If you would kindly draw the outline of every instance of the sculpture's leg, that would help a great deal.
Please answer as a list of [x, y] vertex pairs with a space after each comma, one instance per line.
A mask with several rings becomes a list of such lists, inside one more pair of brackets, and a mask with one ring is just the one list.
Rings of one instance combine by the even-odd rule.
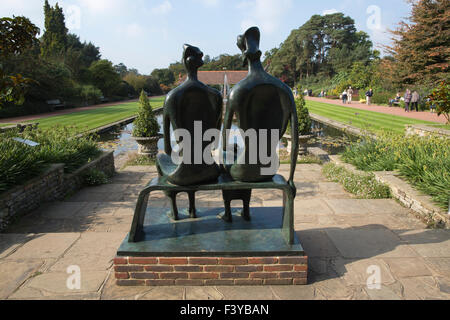
[[232, 191], [229, 191], [223, 190], [223, 196], [225, 208], [225, 213], [222, 219], [227, 222], [232, 222], [231, 201], [232, 199], [231, 194], [232, 196]]
[[196, 214], [195, 197], [195, 191], [190, 191], [188, 192], [189, 200], [189, 210], [190, 218], [196, 219]]
[[242, 193], [243, 207], [243, 211], [242, 216], [244, 220], [249, 221], [251, 220], [250, 212], [250, 208], [251, 194], [252, 190], [251, 189], [249, 190], [243, 190]]
[[283, 223], [282, 232], [286, 240], [287, 244], [292, 245], [294, 244], [294, 196], [291, 188], [285, 188], [283, 191]]
[[178, 221], [179, 219], [178, 210], [176, 200], [177, 193], [173, 192], [166, 192], [167, 196], [170, 198], [171, 202], [171, 216], [173, 220]]

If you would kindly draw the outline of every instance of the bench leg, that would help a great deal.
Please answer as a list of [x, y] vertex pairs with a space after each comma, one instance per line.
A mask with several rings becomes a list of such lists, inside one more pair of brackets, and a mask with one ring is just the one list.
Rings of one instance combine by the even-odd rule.
[[294, 196], [290, 188], [284, 190], [283, 195], [283, 221], [282, 232], [284, 237], [286, 241], [289, 245], [294, 245]]
[[132, 223], [128, 241], [132, 243], [141, 241], [144, 236], [143, 226], [146, 212], [150, 195], [150, 191], [143, 191], [139, 196]]
[[251, 194], [252, 190], [242, 190], [243, 204], [243, 212], [242, 216], [244, 220], [249, 221], [251, 220], [250, 211], [250, 206]]
[[168, 198], [170, 199], [171, 203], [171, 216], [173, 220], [177, 221], [179, 220], [179, 216], [178, 211], [176, 199], [177, 193], [173, 192], [165, 192]]
[[226, 222], [231, 223], [232, 221], [231, 202], [232, 198], [230, 192], [225, 190], [221, 193], [223, 193], [223, 197], [225, 209], [225, 213], [222, 217], [222, 219]]
[[195, 191], [190, 191], [189, 193], [188, 191], [189, 201], [189, 210], [190, 218], [194, 219], [196, 218], [196, 214], [195, 197]]

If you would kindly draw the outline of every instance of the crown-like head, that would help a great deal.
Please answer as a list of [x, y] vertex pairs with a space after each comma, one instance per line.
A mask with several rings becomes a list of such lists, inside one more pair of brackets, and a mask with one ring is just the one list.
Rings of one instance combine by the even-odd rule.
[[183, 63], [185, 67], [188, 71], [192, 71], [196, 70], [201, 67], [204, 63], [202, 57], [203, 59], [203, 53], [199, 48], [192, 46], [186, 43], [183, 47], [184, 51], [183, 52]]
[[260, 39], [260, 32], [258, 27], [250, 27], [243, 35], [239, 35], [237, 39], [237, 45], [242, 52], [243, 56], [244, 64], [245, 65], [250, 61], [255, 61], [261, 58], [262, 53], [259, 49]]

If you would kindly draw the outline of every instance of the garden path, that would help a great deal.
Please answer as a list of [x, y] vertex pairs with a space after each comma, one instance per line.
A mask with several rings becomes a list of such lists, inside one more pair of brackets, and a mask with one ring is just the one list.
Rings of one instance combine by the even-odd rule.
[[391, 107], [375, 105], [373, 104], [369, 106], [368, 105], [353, 101], [351, 104], [343, 104], [341, 100], [336, 100], [323, 98], [313, 97], [306, 97], [306, 100], [308, 100], [330, 104], [358, 109], [363, 110], [371, 111], [398, 116], [401, 116], [414, 119], [434, 122], [446, 124], [446, 119], [443, 115], [439, 116], [435, 113], [427, 112], [429, 111], [413, 112], [405, 112], [405, 110], [399, 107]]
[[[158, 174], [155, 167], [129, 167], [117, 174], [110, 184], [84, 189], [66, 200], [48, 204], [14, 224], [6, 233], [0, 234], [0, 299], [189, 299], [224, 299], [228, 300], [263, 299], [450, 299], [450, 230], [432, 230], [412, 216], [410, 212], [393, 200], [372, 200], [356, 199], [342, 189], [341, 185], [326, 181], [321, 172], [321, 166], [316, 164], [303, 164], [298, 166], [295, 180], [299, 191], [295, 203], [295, 228], [309, 258], [309, 286], [221, 287], [117, 287], [114, 283], [112, 260], [119, 245], [129, 230], [138, 193], [147, 182]], [[252, 206], [281, 206], [279, 192], [254, 191]], [[203, 193], [197, 195], [197, 207], [212, 207], [223, 206], [221, 192]], [[68, 277], [67, 268], [73, 265], [81, 267], [81, 290], [69, 290], [66, 285]], [[367, 288], [368, 271], [371, 266], [380, 272], [380, 289]], [[169, 207], [163, 193], [155, 195], [152, 206]], [[280, 174], [288, 175], [289, 165], [281, 165]], [[187, 205], [188, 199], [180, 195], [179, 207]]]

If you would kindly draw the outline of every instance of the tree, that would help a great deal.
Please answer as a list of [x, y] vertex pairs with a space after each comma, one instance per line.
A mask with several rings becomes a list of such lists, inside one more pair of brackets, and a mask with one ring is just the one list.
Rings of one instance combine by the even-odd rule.
[[0, 21], [0, 103], [0, 108], [7, 102], [11, 102], [19, 105], [23, 104], [25, 97], [25, 92], [28, 86], [33, 80], [24, 77], [20, 74], [8, 75], [4, 70], [3, 62], [12, 57], [20, 55], [33, 46], [37, 41], [36, 37], [40, 29], [30, 22], [30, 20], [24, 17], [14, 17], [12, 18], [1, 18]]
[[45, 30], [44, 34], [42, 38], [41, 53], [44, 58], [54, 57], [62, 55], [65, 53], [67, 46], [67, 40], [68, 30], [65, 25], [65, 19], [62, 8], [59, 7], [58, 3], [53, 7], [50, 6], [47, 0], [46, 0], [44, 5], [45, 23]]
[[270, 61], [269, 72], [282, 79], [291, 86], [300, 79], [306, 79], [312, 76], [323, 75], [330, 78], [339, 72], [349, 69], [355, 61], [360, 61], [367, 65], [373, 58], [372, 43], [366, 33], [356, 31], [354, 19], [339, 13], [322, 16], [318, 15], [313, 16], [305, 24], [298, 29], [293, 30], [287, 39], [277, 48], [266, 53], [266, 62]]
[[99, 60], [101, 61], [96, 61], [89, 67], [89, 71], [91, 75], [91, 81], [93, 85], [100, 89], [105, 96], [110, 96], [114, 94], [114, 90], [118, 87], [121, 81], [120, 76], [116, 71], [113, 66], [112, 62], [105, 60]]
[[428, 97], [430, 100], [428, 104], [431, 105], [435, 105], [438, 116], [443, 114], [447, 121], [447, 124], [450, 124], [450, 85], [444, 81], [436, 88], [432, 92]]
[[446, 0], [407, 0], [412, 6], [412, 11], [408, 21], [402, 21], [397, 29], [391, 32], [393, 36], [393, 45], [388, 48], [394, 58], [394, 60], [391, 66], [395, 71], [397, 82], [406, 84], [423, 83], [429, 82], [436, 84], [448, 78], [448, 73], [450, 66], [450, 48], [449, 44], [450, 34], [450, 2]]
[[136, 137], [152, 137], [157, 136], [160, 130], [160, 126], [150, 104], [149, 100], [147, 96], [142, 89], [140, 97], [140, 106], [139, 110], [138, 115], [134, 123], [133, 136]]
[[164, 84], [165, 86], [169, 86], [173, 84], [175, 82], [175, 78], [173, 73], [171, 70], [167, 69], [155, 69], [151, 74], [152, 77], [157, 80], [160, 84]]
[[121, 63], [119, 64], [114, 66], [114, 68], [116, 71], [116, 72], [120, 74], [121, 78], [124, 78], [128, 73], [128, 69], [125, 64]]

